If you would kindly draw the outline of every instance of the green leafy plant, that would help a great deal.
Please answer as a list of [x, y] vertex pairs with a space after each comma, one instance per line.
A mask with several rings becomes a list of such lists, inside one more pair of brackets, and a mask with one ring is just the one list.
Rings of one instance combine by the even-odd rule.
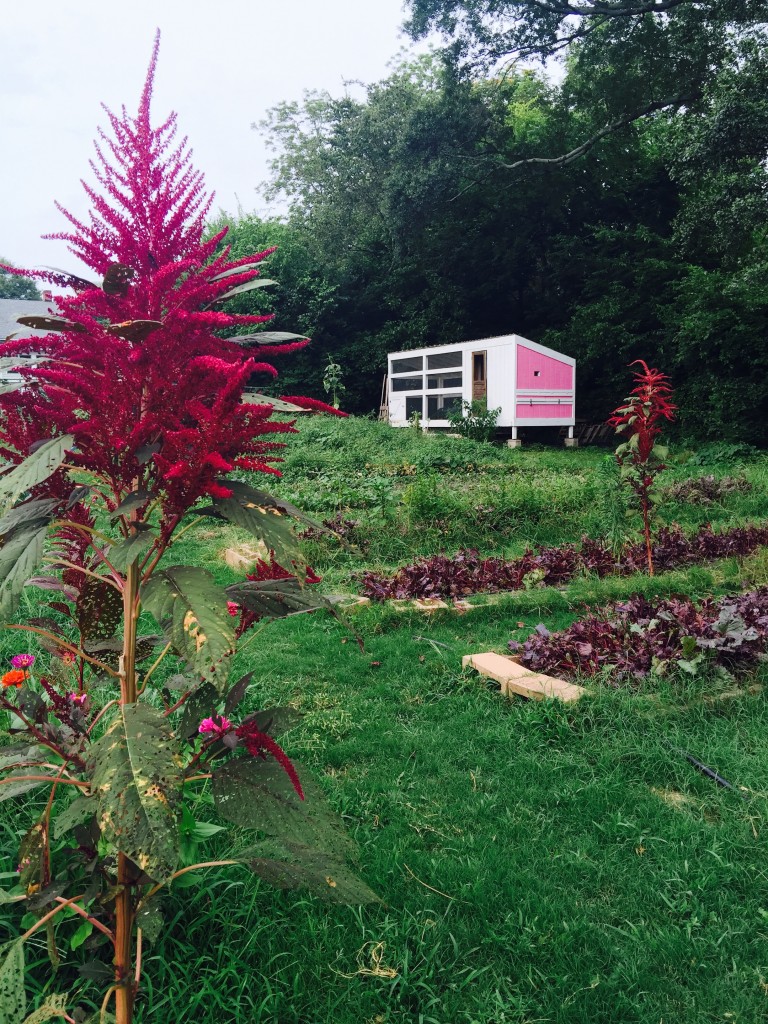
[[621, 472], [621, 479], [627, 483], [637, 497], [641, 510], [649, 576], [654, 574], [651, 540], [651, 522], [653, 507], [652, 491], [658, 476], [666, 468], [665, 461], [669, 449], [655, 443], [662, 430], [662, 420], [673, 421], [676, 407], [671, 401], [672, 395], [667, 376], [656, 369], [650, 369], [643, 360], [636, 360], [630, 365], [638, 365], [642, 368], [635, 372], [635, 387], [623, 405], [616, 409], [608, 423], [616, 427], [617, 433], [624, 434], [628, 439], [616, 448], [615, 456]]
[[627, 542], [629, 532], [627, 503], [624, 490], [621, 485], [620, 467], [615, 457], [605, 456], [597, 466], [597, 507], [601, 534], [606, 545], [614, 556], [618, 556]]
[[[243, 473], [271, 473], [282, 446], [274, 436], [295, 432], [291, 423], [273, 421], [269, 400], [249, 401], [244, 388], [255, 374], [276, 375], [262, 357], [303, 346], [298, 336], [264, 331], [221, 337], [235, 327], [262, 324], [271, 317], [230, 315], [220, 305], [231, 297], [270, 283], [259, 275], [268, 251], [232, 262], [221, 233], [204, 242], [204, 219], [210, 204], [184, 143], [174, 143], [175, 114], [156, 129], [150, 124], [150, 103], [158, 46], [157, 39], [137, 117], [109, 115], [112, 137], [102, 133], [95, 173], [106, 195], [85, 186], [94, 207], [87, 225], [66, 214], [73, 229], [62, 236], [98, 280], [52, 271], [27, 273], [72, 291], [55, 299], [59, 315], [21, 320], [46, 333], [41, 338], [4, 341], [0, 354], [20, 370], [21, 383], [0, 397], [0, 538], [0, 616], [8, 629], [36, 636], [46, 655], [18, 654], [0, 682], [0, 699], [14, 743], [0, 749], [0, 801], [48, 786], [45, 808], [20, 843], [18, 883], [1, 901], [26, 903], [40, 918], [1, 952], [0, 1020], [20, 1024], [27, 1010], [23, 976], [25, 942], [43, 928], [54, 964], [60, 923], [72, 912], [83, 920], [70, 946], [85, 942], [114, 967], [101, 1018], [113, 997], [117, 1024], [130, 1024], [141, 973], [141, 943], [156, 939], [161, 929], [160, 902], [168, 885], [194, 868], [242, 865], [279, 888], [307, 887], [332, 902], [364, 902], [376, 898], [345, 864], [352, 847], [318, 787], [275, 741], [295, 720], [290, 708], [242, 712], [251, 677], [229, 678], [238, 640], [260, 621], [330, 606], [311, 585], [319, 580], [302, 561], [290, 522], [318, 527], [296, 508], [241, 478]], [[174, 547], [183, 533], [205, 519], [233, 524], [261, 538], [273, 554], [241, 582], [222, 588], [205, 569], [175, 563]], [[209, 790], [221, 819], [253, 831], [252, 842], [235, 856], [194, 864], [189, 855], [219, 826], [194, 821], [188, 806], [202, 790]], [[50, 595], [42, 617], [12, 622], [26, 585]], [[59, 994], [60, 1017], [73, 1022]], [[311, 410], [332, 409], [311, 400]], [[40, 357], [30, 365], [31, 344]]]
[[719, 441], [702, 444], [688, 460], [688, 464], [705, 466], [709, 465], [732, 464], [736, 462], [748, 462], [760, 457], [760, 450], [754, 446], [744, 442], [732, 443]]
[[324, 368], [323, 377], [323, 386], [326, 393], [332, 395], [332, 404], [334, 409], [338, 409], [340, 402], [339, 397], [346, 389], [342, 381], [342, 368], [329, 354], [328, 362]]
[[422, 415], [418, 411], [414, 411], [409, 418], [409, 425], [415, 432], [420, 432], [422, 428]]
[[502, 408], [487, 409], [483, 403], [476, 400], [472, 402], [463, 402], [461, 409], [456, 409], [449, 418], [451, 429], [465, 438], [476, 441], [487, 442], [493, 440], [498, 419]]

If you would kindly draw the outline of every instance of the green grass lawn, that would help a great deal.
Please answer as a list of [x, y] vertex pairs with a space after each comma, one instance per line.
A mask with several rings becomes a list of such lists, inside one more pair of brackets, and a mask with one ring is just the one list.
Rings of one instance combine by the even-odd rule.
[[[383, 899], [380, 906], [329, 908], [313, 897], [274, 892], [237, 868], [202, 872], [174, 888], [164, 902], [165, 936], [147, 949], [136, 1020], [153, 1024], [253, 1022], [260, 1024], [643, 1024], [757, 1023], [768, 1011], [768, 802], [766, 668], [740, 679], [659, 677], [634, 690], [593, 683], [577, 705], [508, 701], [476, 675], [461, 673], [461, 656], [521, 639], [539, 622], [561, 629], [590, 603], [615, 598], [641, 586], [648, 594], [681, 591], [698, 596], [768, 582], [768, 562], [763, 555], [639, 580], [578, 580], [565, 592], [544, 589], [519, 592], [468, 614], [397, 612], [386, 606], [366, 608], [352, 619], [365, 650], [343, 625], [324, 615], [297, 616], [269, 624], [239, 654], [235, 670], [254, 671], [250, 707], [291, 703], [305, 714], [300, 725], [283, 738], [288, 753], [313, 770], [359, 845], [359, 873]], [[600, 534], [599, 450], [515, 450], [385, 428], [365, 421], [313, 420], [293, 443], [278, 490], [321, 518], [339, 513], [358, 522], [355, 550], [311, 541], [306, 548], [329, 590], [354, 591], [356, 574], [367, 566], [394, 567], [417, 556], [469, 544], [485, 553], [519, 553], [528, 542], [562, 543]], [[694, 467], [681, 454], [666, 476], [674, 481], [705, 473], [746, 477], [754, 488], [715, 504], [662, 506], [658, 521], [726, 526], [765, 517], [768, 506], [768, 459]], [[185, 535], [172, 561], [206, 564], [223, 583], [234, 578], [218, 555], [237, 533], [216, 534], [205, 523]], [[13, 871], [17, 838], [40, 805], [30, 798], [0, 804], [3, 871]], [[52, 980], [41, 940], [29, 991], [65, 991], [88, 953], [79, 949]], [[698, 773], [674, 748], [684, 748], [743, 790], [726, 791]], [[228, 854], [227, 843], [217, 835], [200, 846], [206, 860]], [[2, 928], [16, 935], [20, 911], [0, 907]], [[85, 991], [96, 1006], [101, 988], [95, 983]]]

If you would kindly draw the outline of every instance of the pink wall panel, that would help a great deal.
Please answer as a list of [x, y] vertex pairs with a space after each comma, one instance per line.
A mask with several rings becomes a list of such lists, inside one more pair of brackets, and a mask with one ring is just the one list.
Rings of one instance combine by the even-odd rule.
[[[541, 389], [552, 388], [560, 390], [573, 388], [573, 367], [554, 358], [538, 353], [519, 343], [517, 349], [517, 389]], [[540, 371], [538, 376], [534, 376], [535, 371]]]
[[516, 408], [516, 415], [518, 419], [547, 419], [572, 418], [572, 404], [557, 404], [556, 402], [551, 404], [530, 404], [527, 402], [518, 402]]

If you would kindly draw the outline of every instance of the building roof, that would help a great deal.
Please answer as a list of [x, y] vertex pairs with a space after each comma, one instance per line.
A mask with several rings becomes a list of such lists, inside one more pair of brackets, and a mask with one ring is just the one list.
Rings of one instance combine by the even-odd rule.
[[51, 300], [32, 300], [0, 298], [0, 341], [5, 340], [11, 333], [19, 337], [33, 336], [48, 332], [40, 332], [22, 326], [15, 321], [18, 316], [48, 316], [52, 307]]

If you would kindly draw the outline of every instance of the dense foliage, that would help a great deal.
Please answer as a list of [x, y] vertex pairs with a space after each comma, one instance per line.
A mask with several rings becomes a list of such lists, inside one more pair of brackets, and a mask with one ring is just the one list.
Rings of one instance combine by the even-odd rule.
[[9, 261], [0, 256], [0, 299], [12, 299], [35, 300], [40, 299], [40, 294], [34, 282], [30, 278], [11, 273], [5, 268], [9, 266]]

